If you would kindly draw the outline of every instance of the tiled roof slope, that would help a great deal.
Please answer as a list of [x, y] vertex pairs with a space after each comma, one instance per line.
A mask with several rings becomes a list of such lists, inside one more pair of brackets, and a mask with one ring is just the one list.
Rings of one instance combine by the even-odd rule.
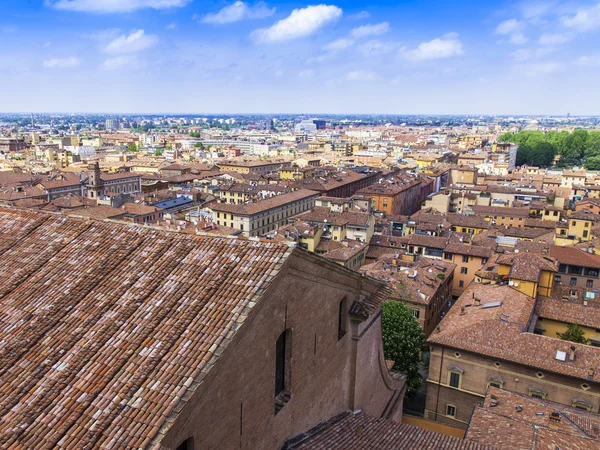
[[[543, 370], [584, 380], [596, 382], [600, 381], [600, 348], [535, 334], [527, 331], [531, 326], [534, 309], [534, 299], [508, 286], [490, 285], [474, 283], [470, 285], [452, 307], [439, 325], [439, 331], [434, 332], [428, 339], [428, 343], [456, 349]], [[569, 354], [571, 347], [575, 347], [575, 360], [556, 360], [556, 352], [561, 351]], [[479, 307], [474, 303], [477, 299], [481, 300]]]
[[392, 420], [373, 417], [361, 412], [355, 414], [347, 412], [335, 417], [327, 423], [321, 424], [305, 434], [289, 442], [283, 449], [288, 450], [421, 450], [491, 450], [493, 447], [476, 443], [424, 429], [412, 425], [399, 423]]
[[[467, 429], [466, 438], [470, 440], [504, 449], [525, 450], [559, 449], [596, 450], [600, 448], [599, 434], [600, 428], [600, 415], [545, 400], [538, 399], [504, 390], [490, 387], [483, 405], [475, 408]], [[557, 412], [561, 419], [553, 430], [550, 426], [550, 415]]]
[[159, 444], [158, 430], [180, 410], [184, 400], [193, 392], [232, 338], [292, 250], [287, 244], [181, 234], [140, 227], [0, 208], [0, 448], [148, 448]]

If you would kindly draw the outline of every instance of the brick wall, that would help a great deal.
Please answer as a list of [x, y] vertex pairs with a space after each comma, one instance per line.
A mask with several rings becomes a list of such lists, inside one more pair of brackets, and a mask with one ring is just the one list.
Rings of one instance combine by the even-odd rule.
[[[371, 293], [377, 286], [330, 264], [302, 252], [296, 252], [286, 263], [269, 290], [252, 310], [242, 329], [236, 336], [214, 368], [208, 374], [163, 440], [163, 446], [174, 448], [189, 437], [193, 437], [195, 449], [279, 449], [285, 440], [344, 410], [360, 408], [371, 414], [381, 414], [392, 396], [394, 385], [380, 371], [381, 334], [379, 320], [366, 324], [354, 325], [347, 319], [347, 333], [338, 340], [338, 322], [339, 302], [346, 296], [348, 307], [362, 295]], [[292, 330], [291, 399], [275, 416], [275, 342], [285, 329]], [[353, 347], [360, 351], [354, 358]], [[362, 332], [359, 340], [352, 338]]]

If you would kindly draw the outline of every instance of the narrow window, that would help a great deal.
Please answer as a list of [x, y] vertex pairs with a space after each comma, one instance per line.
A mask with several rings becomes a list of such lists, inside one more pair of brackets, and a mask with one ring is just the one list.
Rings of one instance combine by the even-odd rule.
[[347, 302], [346, 297], [340, 301], [339, 305], [338, 316], [338, 340], [342, 339], [346, 333], [346, 318]]
[[286, 331], [284, 331], [277, 340], [276, 345], [276, 365], [275, 388], [275, 397], [285, 390], [285, 351]]

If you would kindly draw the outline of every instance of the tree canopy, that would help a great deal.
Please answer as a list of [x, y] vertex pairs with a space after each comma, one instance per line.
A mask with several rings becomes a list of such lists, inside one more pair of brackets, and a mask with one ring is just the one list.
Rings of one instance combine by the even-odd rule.
[[583, 328], [579, 324], [575, 323], [570, 323], [572, 324], [568, 324], [567, 330], [563, 333], [556, 333], [559, 338], [563, 340], [584, 344], [588, 344], [588, 340], [585, 338]]
[[511, 142], [519, 145], [517, 156], [517, 165], [524, 164], [545, 167], [551, 166], [555, 155], [561, 155], [559, 165], [566, 167], [584, 164], [587, 169], [597, 170], [600, 160], [594, 159], [600, 156], [600, 131], [589, 131], [582, 129], [577, 129], [570, 133], [566, 131], [551, 131], [544, 133], [537, 131], [521, 131], [515, 134], [511, 133], [504, 133], [498, 137], [498, 142]]
[[422, 379], [418, 371], [421, 353], [424, 345], [424, 337], [422, 329], [410, 310], [404, 303], [395, 301], [389, 301], [383, 304], [382, 311], [382, 335], [385, 358], [394, 361], [394, 369], [406, 374], [409, 390], [409, 394], [414, 392], [422, 383]]

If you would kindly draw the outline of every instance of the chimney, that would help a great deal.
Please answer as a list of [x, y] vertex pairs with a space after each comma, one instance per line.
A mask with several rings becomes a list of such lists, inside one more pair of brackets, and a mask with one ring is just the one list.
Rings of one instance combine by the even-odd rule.
[[465, 313], [465, 308], [463, 305], [461, 308], [460, 315], [464, 315]]
[[576, 348], [573, 344], [570, 348], [569, 357], [570, 361], [574, 361], [575, 359], [575, 352]]
[[588, 370], [588, 380], [592, 380], [594, 376], [595, 372], [595, 369], [592, 367], [591, 366]]
[[475, 298], [474, 301], [474, 305], [476, 306], [480, 306], [480, 302], [481, 303], [479, 298]]
[[557, 412], [552, 412], [549, 418], [549, 425], [550, 429], [555, 431], [558, 430], [561, 420], [560, 414]]

